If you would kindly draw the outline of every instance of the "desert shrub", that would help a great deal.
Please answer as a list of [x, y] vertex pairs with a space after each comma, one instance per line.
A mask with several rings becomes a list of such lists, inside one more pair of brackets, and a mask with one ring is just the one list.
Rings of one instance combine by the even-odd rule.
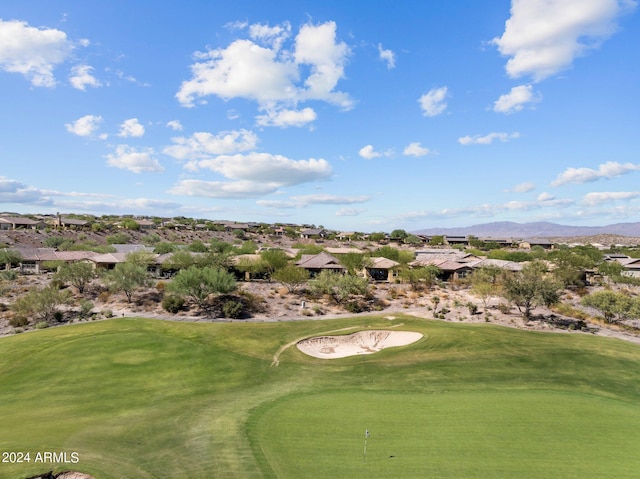
[[85, 300], [80, 303], [80, 313], [81, 317], [86, 317], [90, 315], [92, 309], [93, 309], [94, 305], [91, 301]]
[[247, 313], [261, 313], [267, 311], [267, 303], [265, 299], [260, 296], [244, 290], [243, 290], [238, 293], [244, 303]]
[[102, 315], [106, 318], [111, 318], [113, 317], [113, 313], [112, 310], [108, 309], [103, 309], [101, 312]]
[[156, 290], [160, 292], [163, 292], [166, 288], [166, 282], [162, 281], [158, 281], [156, 285]]
[[185, 301], [183, 297], [176, 295], [168, 295], [163, 298], [162, 302], [162, 306], [164, 310], [172, 314], [175, 314], [182, 310], [183, 310]]
[[12, 270], [4, 270], [0, 272], [0, 280], [12, 281], [16, 280], [17, 276], [17, 272]]
[[63, 316], [64, 316], [62, 311], [56, 310], [55, 312], [54, 310], [53, 317], [54, 321], [59, 322], [60, 322], [63, 320]]
[[504, 303], [500, 303], [496, 306], [499, 311], [504, 314], [509, 314], [511, 311], [511, 306], [508, 304]]
[[238, 318], [242, 316], [244, 307], [241, 302], [231, 300], [224, 303], [222, 307], [222, 310], [225, 318]]
[[106, 291], [104, 291], [100, 293], [98, 297], [98, 301], [105, 303], [108, 302], [111, 295], [110, 292]]
[[366, 307], [361, 303], [358, 301], [353, 301], [346, 303], [344, 306], [347, 311], [351, 313], [358, 313], [366, 311]]
[[469, 311], [470, 316], [471, 315], [474, 315], [478, 313], [478, 306], [475, 304], [471, 302], [468, 302], [466, 305]]
[[29, 321], [26, 317], [17, 315], [9, 319], [9, 325], [15, 328], [28, 326], [29, 322]]
[[35, 324], [35, 329], [44, 329], [49, 327], [49, 323], [45, 321], [41, 321]]

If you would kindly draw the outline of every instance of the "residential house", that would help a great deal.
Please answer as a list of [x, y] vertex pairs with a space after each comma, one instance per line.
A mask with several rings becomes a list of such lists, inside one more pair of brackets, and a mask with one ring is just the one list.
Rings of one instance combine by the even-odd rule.
[[522, 240], [519, 244], [519, 248], [524, 249], [530, 249], [535, 246], [539, 246], [545, 249], [552, 249], [553, 245], [548, 239], [544, 238], [530, 238]]
[[309, 271], [311, 278], [324, 270], [329, 270], [341, 273], [345, 273], [346, 268], [340, 264], [339, 260], [334, 256], [326, 252], [322, 252], [315, 255], [302, 255], [301, 259], [296, 262], [296, 265]]
[[82, 261], [88, 261], [99, 253], [89, 251], [56, 251], [55, 248], [31, 248], [19, 247], [10, 249], [15, 252], [20, 256], [19, 271], [24, 274], [39, 274], [44, 272], [48, 269], [45, 267], [47, 262], [63, 262], [68, 263]]
[[397, 277], [399, 267], [400, 263], [390, 259], [382, 257], [372, 257], [370, 263], [365, 268], [368, 276], [375, 281], [391, 281]]
[[4, 217], [0, 217], [0, 230], [6, 230], [29, 229], [38, 229], [43, 228], [45, 224], [41, 221], [35, 221], [31, 219], [24, 217], [16, 217], [6, 216]]
[[300, 231], [300, 237], [304, 239], [322, 239], [328, 236], [328, 232], [322, 228], [307, 228]]

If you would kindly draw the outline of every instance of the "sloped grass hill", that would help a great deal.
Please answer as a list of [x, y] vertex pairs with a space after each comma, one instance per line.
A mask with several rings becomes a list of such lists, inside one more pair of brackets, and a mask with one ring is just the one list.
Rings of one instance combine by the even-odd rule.
[[[100, 478], [295, 478], [498, 477], [541, 478], [636, 478], [640, 467], [640, 346], [624, 342], [579, 334], [536, 333], [488, 325], [453, 324], [398, 315], [394, 320], [377, 317], [281, 323], [183, 323], [127, 318], [47, 329], [0, 339], [0, 451], [31, 452], [31, 463], [0, 462], [0, 478], [14, 479], [48, 471], [79, 470]], [[408, 330], [422, 332], [425, 338], [407, 347], [391, 348], [375, 354], [332, 360], [314, 359], [289, 346], [280, 353], [278, 366], [273, 365], [274, 355], [285, 345], [316, 334], [345, 334], [366, 328]], [[45, 451], [77, 453], [78, 463], [34, 463], [35, 453]], [[365, 455], [364, 442], [367, 428], [370, 432]]]

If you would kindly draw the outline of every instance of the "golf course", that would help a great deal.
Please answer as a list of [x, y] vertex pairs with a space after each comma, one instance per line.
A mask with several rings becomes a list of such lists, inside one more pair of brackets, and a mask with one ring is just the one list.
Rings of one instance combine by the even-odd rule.
[[[316, 321], [188, 323], [136, 318], [122, 318], [56, 327], [0, 338], [0, 478], [24, 478], [49, 471], [78, 470], [99, 479], [148, 478], [426, 478], [637, 478], [640, 470], [640, 345], [581, 333], [532, 332], [488, 324], [468, 324], [428, 320], [400, 314], [393, 317], [371, 316]], [[302, 339], [325, 335], [344, 335], [367, 330], [412, 331], [423, 335], [413, 344], [337, 359], [320, 359], [306, 355], [294, 346]], [[45, 452], [55, 452], [57, 461], [35, 461]], [[17, 461], [18, 453], [29, 454], [29, 460]]]

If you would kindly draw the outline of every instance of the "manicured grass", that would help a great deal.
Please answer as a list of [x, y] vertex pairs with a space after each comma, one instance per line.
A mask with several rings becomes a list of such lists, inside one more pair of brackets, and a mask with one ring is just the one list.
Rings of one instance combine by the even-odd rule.
[[[636, 450], [640, 440], [640, 346], [585, 335], [532, 333], [487, 325], [452, 324], [400, 316], [391, 321], [382, 317], [261, 324], [228, 323], [194, 324], [135, 319], [120, 319], [48, 329], [0, 339], [0, 451], [46, 451], [78, 453], [79, 464], [0, 463], [0, 478], [18, 478], [50, 470], [74, 469], [92, 473], [96, 478], [207, 477], [243, 478], [366, 477], [637, 477], [640, 461]], [[293, 347], [283, 350], [278, 367], [270, 366], [278, 349], [299, 338], [350, 328], [344, 334], [360, 329], [391, 327], [422, 332], [426, 338], [410, 346], [389, 349], [376, 354], [328, 361], [307, 357]], [[365, 460], [363, 449], [365, 428], [371, 431]]]

